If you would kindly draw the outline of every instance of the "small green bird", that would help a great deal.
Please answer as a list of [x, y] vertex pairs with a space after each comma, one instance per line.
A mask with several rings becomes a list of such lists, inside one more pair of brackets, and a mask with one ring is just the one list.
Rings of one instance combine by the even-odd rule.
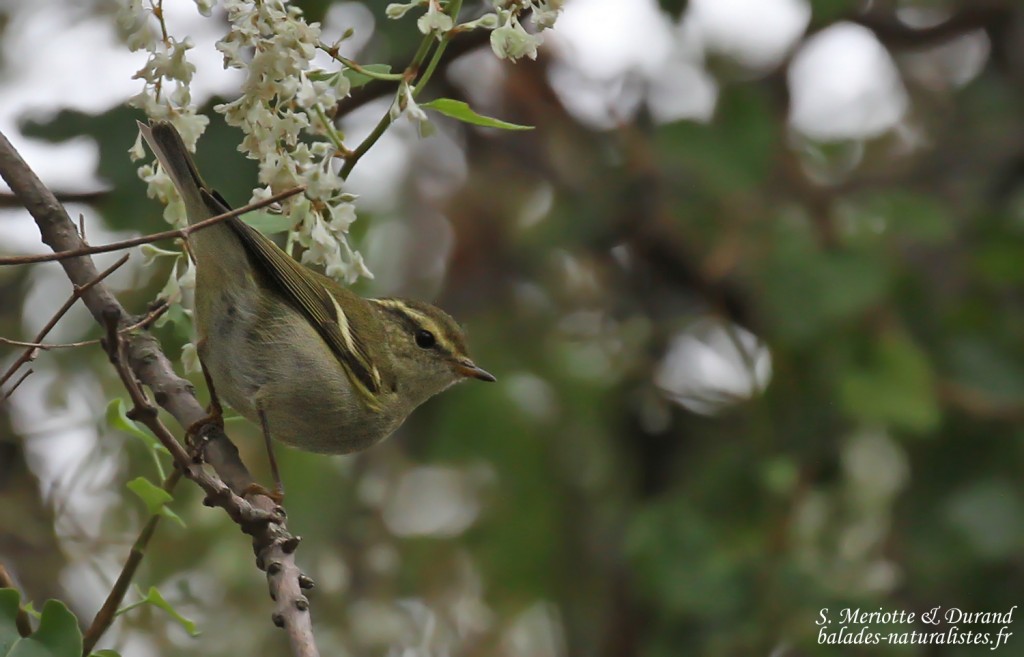
[[[366, 299], [294, 260], [268, 238], [236, 217], [190, 234], [187, 245], [196, 265], [195, 312], [198, 354], [216, 393], [242, 415], [262, 427], [279, 495], [281, 488], [270, 437], [306, 451], [343, 454], [367, 448], [393, 433], [413, 410], [428, 399], [463, 379], [496, 380], [469, 358], [463, 331], [450, 315], [429, 304], [396, 298]], [[177, 130], [167, 121], [157, 121], [148, 126], [139, 122], [139, 130], [183, 199], [190, 225], [229, 211], [227, 203], [204, 183]]]

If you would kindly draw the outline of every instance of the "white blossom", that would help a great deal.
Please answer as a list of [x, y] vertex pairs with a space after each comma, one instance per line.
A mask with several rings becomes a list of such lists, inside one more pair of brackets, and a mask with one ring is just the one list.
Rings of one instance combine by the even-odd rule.
[[529, 34], [522, 26], [514, 15], [510, 14], [504, 25], [493, 30], [490, 37], [490, 41], [493, 52], [500, 58], [514, 61], [524, 56], [535, 60], [537, 56], [537, 48], [542, 41], [541, 37]]
[[288, 241], [306, 247], [301, 259], [305, 263], [324, 266], [330, 275], [352, 281], [362, 274], [347, 243], [347, 230], [327, 230], [325, 221], [334, 221], [335, 208], [345, 203], [342, 182], [330, 165], [336, 154], [334, 128], [324, 117], [350, 90], [350, 81], [340, 73], [312, 69], [312, 61], [320, 41], [320, 24], [306, 22], [300, 10], [279, 0], [224, 0], [230, 27], [228, 34], [217, 43], [226, 65], [247, 71], [240, 98], [216, 107], [228, 124], [240, 128], [245, 135], [239, 149], [259, 162], [259, 181], [263, 189], [275, 193], [299, 185], [307, 187], [305, 195], [292, 197], [282, 203], [282, 211], [295, 219]]
[[496, 13], [488, 13], [474, 20], [459, 25], [462, 30], [485, 29], [494, 29], [501, 23]]
[[453, 25], [452, 18], [442, 11], [436, 0], [429, 0], [428, 5], [427, 12], [417, 20], [417, 26], [420, 32], [426, 35], [435, 33], [440, 37], [444, 33], [452, 29]]
[[181, 360], [185, 374], [200, 373], [202, 370], [201, 363], [195, 343], [189, 342], [182, 347], [181, 356]]
[[564, 0], [542, 0], [533, 2], [534, 11], [533, 14], [533, 22], [539, 29], [552, 28], [564, 5]]
[[399, 19], [405, 16], [408, 11], [423, 4], [422, 0], [403, 4], [397, 3], [390, 3], [385, 10], [386, 16], [391, 19]]

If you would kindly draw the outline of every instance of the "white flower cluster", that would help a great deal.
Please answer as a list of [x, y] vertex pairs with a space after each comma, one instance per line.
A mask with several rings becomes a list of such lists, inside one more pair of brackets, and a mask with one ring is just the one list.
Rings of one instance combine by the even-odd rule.
[[[117, 15], [118, 24], [131, 51], [145, 50], [148, 55], [146, 63], [133, 77], [144, 81], [143, 90], [129, 101], [129, 105], [143, 110], [150, 118], [171, 120], [175, 124], [189, 148], [193, 148], [208, 123], [207, 117], [196, 114], [191, 105], [190, 83], [196, 67], [187, 60], [187, 51], [194, 47], [191, 39], [178, 40], [168, 35], [162, 17], [162, 3], [145, 4], [140, 0], [121, 0]], [[170, 179], [151, 164], [140, 166], [139, 175], [148, 184], [148, 194], [165, 202], [165, 219], [174, 226], [180, 227], [186, 224], [184, 208], [174, 193]], [[141, 160], [146, 156], [140, 134], [129, 154], [134, 161]], [[208, 16], [210, 10], [206, 0], [199, 0], [199, 10]]]
[[[190, 84], [196, 67], [187, 60], [187, 52], [194, 46], [190, 38], [178, 40], [166, 33], [161, 2], [143, 4], [142, 0], [122, 0], [117, 13], [117, 21], [128, 46], [133, 52], [143, 50], [148, 54], [146, 64], [135, 74], [135, 78], [143, 80], [143, 90], [128, 101], [129, 105], [143, 110], [148, 117], [172, 121], [191, 150], [208, 125], [208, 118], [196, 113], [191, 104]], [[173, 309], [157, 320], [157, 326], [180, 319], [187, 322], [191, 314], [183, 302], [191, 298], [195, 284], [194, 264], [180, 252], [164, 250], [149, 246], [145, 251], [147, 265], [157, 257], [172, 257], [176, 261], [160, 294]], [[147, 194], [165, 203], [164, 218], [172, 226], [183, 227], [187, 222], [184, 206], [174, 189], [170, 178], [152, 162], [139, 166], [138, 176], [147, 183]], [[134, 162], [144, 159], [146, 154], [140, 134], [128, 154]], [[203, 15], [210, 15], [210, 0], [197, 0], [197, 6]], [[199, 371], [194, 359], [185, 359], [186, 371]], [[187, 344], [185, 354], [189, 353]]]
[[[537, 56], [537, 49], [542, 42], [541, 35], [528, 33], [521, 24], [521, 18], [527, 11], [531, 12], [533, 25], [540, 31], [552, 27], [563, 7], [565, 0], [492, 0], [494, 12], [485, 14], [477, 19], [457, 26], [461, 31], [479, 28], [492, 30], [490, 40], [493, 52], [500, 58], [514, 61], [524, 56], [534, 60]], [[440, 0], [417, 0], [407, 3], [391, 3], [386, 9], [386, 15], [393, 19], [401, 18], [412, 9], [426, 4], [428, 11], [418, 19], [417, 25], [423, 34], [436, 34], [438, 38], [455, 27], [451, 18], [442, 11]]]
[[[349, 154], [332, 122], [333, 109], [350, 91], [350, 80], [342, 70], [328, 71], [312, 67], [317, 49], [337, 53], [321, 43], [320, 24], [306, 22], [301, 11], [284, 0], [220, 0], [230, 28], [217, 45], [227, 67], [239, 68], [247, 73], [240, 98], [216, 107], [228, 124], [240, 128], [245, 136], [238, 149], [259, 162], [259, 186], [253, 194], [253, 202], [297, 186], [305, 186], [306, 194], [283, 201], [282, 213], [290, 221], [288, 243], [304, 246], [301, 262], [323, 266], [328, 276], [351, 283], [361, 276], [371, 276], [360, 254], [351, 249], [346, 236], [355, 217], [354, 197], [342, 191], [342, 178], [331, 166], [338, 155]], [[192, 109], [189, 86], [196, 69], [187, 59], [192, 40], [170, 37], [164, 20], [162, 0], [119, 0], [118, 22], [130, 49], [147, 51], [147, 61], [135, 76], [144, 81], [143, 90], [130, 101], [152, 118], [172, 120], [188, 147], [194, 149], [209, 120]], [[422, 81], [414, 86], [410, 79], [401, 78], [390, 118], [405, 113], [427, 134], [431, 126], [423, 109], [413, 99], [454, 33], [475, 29], [489, 29], [492, 49], [499, 57], [514, 60], [524, 57], [536, 58], [541, 37], [524, 29], [522, 22], [529, 15], [534, 33], [552, 26], [565, 0], [489, 0], [494, 10], [457, 25], [459, 0], [415, 0], [405, 4], [390, 4], [386, 15], [398, 19], [414, 8], [426, 8], [416, 22], [420, 32], [441, 41]], [[148, 183], [148, 194], [165, 202], [165, 219], [175, 227], [186, 224], [185, 211], [168, 177], [152, 163], [140, 167], [139, 176]], [[192, 263], [180, 256], [164, 289], [172, 305], [190, 295], [194, 272]], [[209, 17], [215, 0], [194, 0], [201, 14]], [[129, 153], [136, 161], [146, 156], [140, 136]]]
[[[280, 0], [224, 0], [230, 27], [228, 34], [216, 45], [224, 57], [225, 66], [244, 69], [247, 75], [239, 99], [216, 107], [230, 125], [238, 127], [246, 134], [239, 150], [260, 162], [259, 180], [263, 187], [254, 194], [254, 201], [299, 185], [306, 185], [306, 193], [284, 201], [284, 211], [293, 221], [288, 243], [296, 241], [305, 247], [302, 263], [323, 265], [328, 276], [351, 283], [361, 276], [371, 276], [360, 254], [352, 250], [347, 241], [348, 228], [355, 219], [352, 195], [342, 192], [342, 179], [330, 167], [341, 143], [328, 116], [337, 102], [349, 93], [350, 81], [340, 71], [330, 72], [310, 68], [320, 40], [320, 25], [304, 21], [301, 10]], [[303, 133], [313, 140], [299, 138]]]
[[564, 0], [500, 0], [495, 2], [496, 13], [500, 26], [491, 32], [490, 40], [492, 49], [499, 58], [515, 61], [524, 56], [535, 60], [537, 56], [537, 49], [542, 42], [542, 37], [538, 34], [531, 34], [524, 29], [520, 22], [520, 17], [527, 8], [532, 10], [532, 20], [538, 31], [552, 27], [564, 4]]

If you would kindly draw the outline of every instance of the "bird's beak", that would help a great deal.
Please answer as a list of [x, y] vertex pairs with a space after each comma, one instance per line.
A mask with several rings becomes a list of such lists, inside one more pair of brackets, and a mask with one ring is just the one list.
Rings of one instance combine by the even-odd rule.
[[471, 360], [467, 359], [456, 362], [455, 369], [460, 375], [469, 378], [474, 378], [488, 382], [495, 382], [496, 378], [490, 373], [474, 364]]

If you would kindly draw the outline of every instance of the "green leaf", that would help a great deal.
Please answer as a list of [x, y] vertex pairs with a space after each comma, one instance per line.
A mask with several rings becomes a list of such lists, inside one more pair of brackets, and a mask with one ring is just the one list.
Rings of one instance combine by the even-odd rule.
[[868, 250], [824, 252], [812, 244], [800, 244], [798, 235], [781, 235], [777, 238], [777, 247], [759, 268], [757, 278], [762, 289], [759, 300], [779, 337], [788, 342], [796, 344], [819, 335], [828, 328], [841, 326], [884, 299], [892, 281], [890, 269], [881, 252]]
[[856, 203], [858, 207], [853, 216], [870, 224], [882, 219], [884, 232], [921, 242], [937, 244], [947, 242], [954, 237], [956, 221], [949, 209], [934, 197], [901, 190], [887, 190], [863, 195]]
[[252, 211], [243, 216], [243, 221], [247, 224], [264, 234], [271, 235], [287, 231], [292, 228], [293, 221], [288, 215], [276, 214], [263, 211]]
[[336, 73], [323, 70], [312, 70], [307, 72], [306, 76], [313, 81], [330, 81], [336, 74]]
[[20, 638], [14, 625], [18, 604], [18, 592], [7, 589], [0, 591], [0, 654], [4, 657], [80, 657], [82, 650], [82, 638], [77, 619], [63, 603], [55, 600], [48, 600], [43, 608], [38, 629], [28, 638]]
[[144, 477], [136, 477], [125, 485], [140, 498], [145, 504], [150, 515], [160, 514], [167, 503], [173, 501], [173, 497], [167, 492]]
[[163, 610], [167, 613], [176, 621], [193, 637], [198, 636], [200, 633], [195, 623], [181, 615], [171, 604], [166, 601], [155, 587], [150, 587], [143, 602], [151, 604]]
[[151, 447], [155, 444], [159, 444], [155, 438], [127, 416], [127, 410], [125, 401], [119, 398], [111, 401], [108, 405], [106, 411], [106, 418], [107, 422], [111, 427], [139, 438]]
[[20, 639], [16, 625], [20, 597], [18, 591], [11, 589], [0, 589], [0, 655], [7, 656], [12, 648]]
[[1024, 246], [1018, 238], [1007, 240], [992, 240], [972, 246], [970, 256], [973, 266], [977, 270], [978, 278], [999, 285], [1019, 285], [1024, 282], [1024, 269], [1019, 265], [1024, 259]]
[[762, 92], [742, 85], [731, 85], [723, 88], [717, 106], [714, 121], [707, 125], [687, 120], [664, 124], [656, 129], [654, 147], [660, 164], [668, 175], [687, 181], [686, 193], [704, 196], [711, 200], [746, 198], [748, 193], [759, 193], [775, 166], [780, 140], [778, 122], [772, 118], [771, 100]]
[[120, 653], [113, 650], [107, 649], [102, 649], [104, 650], [97, 651], [90, 654], [90, 657], [121, 657]]
[[811, 4], [812, 10], [812, 14], [817, 24], [824, 25], [828, 23], [856, 13], [859, 4], [853, 0], [812, 0]]
[[177, 514], [165, 505], [166, 506], [161, 507], [160, 512], [161, 515], [176, 523], [183, 528], [187, 527], [185, 521]]
[[[375, 78], [369, 75], [355, 71], [354, 69], [344, 69], [343, 74], [351, 83], [351, 90], [363, 86]], [[380, 74], [391, 74], [391, 66], [386, 64], [369, 64], [367, 65], [362, 65], [361, 68], [371, 73]]]
[[139, 438], [150, 450], [169, 454], [166, 448], [159, 442], [157, 438], [140, 426], [133, 420], [128, 417], [126, 404], [123, 399], [118, 398], [113, 400], [108, 404], [106, 412], [106, 421], [110, 427]]
[[1011, 350], [1000, 344], [989, 335], [959, 335], [942, 347], [945, 365], [955, 383], [981, 393], [990, 400], [998, 404], [1012, 404], [1017, 400], [1024, 397], [1024, 369]]
[[961, 487], [950, 494], [944, 504], [947, 522], [961, 531], [963, 537], [982, 558], [997, 563], [1013, 556], [1024, 538], [1024, 533], [1020, 521], [1024, 516], [1024, 502], [1012, 481], [1002, 477], [997, 477], [990, 480], [984, 480]]
[[624, 552], [634, 578], [639, 597], [655, 608], [677, 616], [710, 619], [728, 617], [744, 606], [744, 584], [739, 565], [742, 556], [733, 549], [723, 548], [728, 542], [709, 518], [693, 508], [693, 504], [679, 495], [643, 506], [629, 519], [624, 536]]
[[474, 125], [509, 130], [532, 130], [533, 126], [520, 125], [481, 115], [472, 110], [465, 102], [444, 98], [440, 98], [420, 105], [425, 109], [431, 109], [450, 117]]
[[169, 324], [184, 336], [192, 334], [193, 328], [191, 317], [182, 305], [176, 303], [171, 305], [167, 311], [162, 315], [158, 319], [154, 325], [158, 328]]
[[919, 432], [928, 431], [936, 426], [940, 418], [940, 410], [935, 393], [934, 377], [926, 355], [910, 340], [901, 335], [885, 335], [872, 346], [872, 350], [865, 363], [852, 366], [840, 385], [840, 397], [845, 411], [862, 422], [883, 424]]

